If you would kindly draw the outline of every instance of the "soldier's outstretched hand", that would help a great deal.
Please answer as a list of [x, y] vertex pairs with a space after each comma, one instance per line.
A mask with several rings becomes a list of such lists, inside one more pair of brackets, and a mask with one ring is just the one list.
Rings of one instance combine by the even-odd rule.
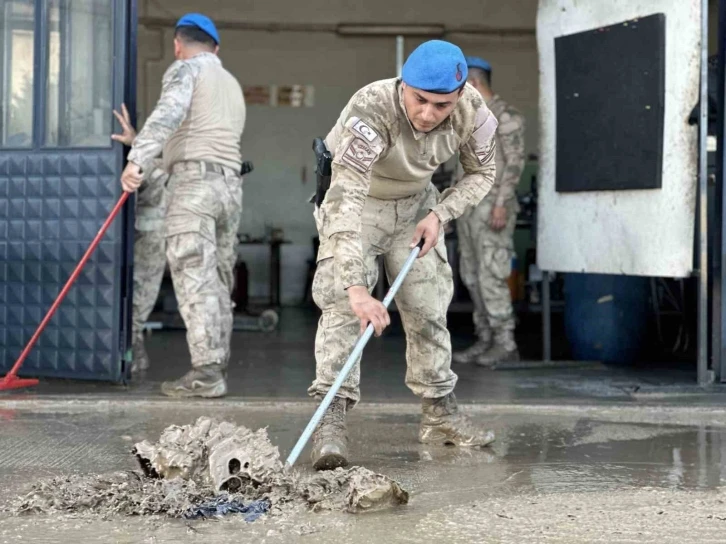
[[111, 138], [116, 141], [118, 141], [127, 146], [131, 147], [136, 136], [136, 132], [131, 123], [130, 115], [124, 103], [123, 102], [121, 107], [122, 111], [121, 115], [117, 110], [112, 110], [122, 129], [122, 134], [112, 134]]
[[362, 335], [370, 322], [373, 325], [376, 336], [380, 336], [385, 328], [390, 324], [390, 317], [384, 305], [379, 301], [370, 295], [366, 287], [362, 286], [350, 286], [347, 291], [351, 308], [355, 314], [360, 320], [361, 325], [360, 330]]
[[422, 220], [418, 224], [414, 233], [411, 245], [411, 249], [415, 248], [422, 238], [424, 239], [424, 244], [419, 254], [419, 258], [425, 256], [431, 248], [435, 246], [438, 241], [440, 226], [440, 221], [437, 215], [431, 212]]

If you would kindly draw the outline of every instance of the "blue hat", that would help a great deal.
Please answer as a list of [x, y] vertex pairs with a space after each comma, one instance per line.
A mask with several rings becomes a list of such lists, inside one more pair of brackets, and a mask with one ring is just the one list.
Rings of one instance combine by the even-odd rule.
[[489, 62], [479, 57], [467, 56], [466, 58], [467, 66], [470, 68], [477, 68], [489, 72], [493, 71]]
[[176, 28], [187, 26], [196, 27], [203, 31], [213, 39], [218, 46], [220, 41], [216, 27], [210, 18], [204, 15], [196, 13], [188, 13], [181, 17], [177, 23]]
[[402, 69], [402, 79], [406, 84], [424, 91], [443, 94], [447, 94], [456, 91], [466, 82], [468, 70], [464, 56], [460, 48], [453, 44], [442, 40], [430, 40], [422, 44], [411, 53]]

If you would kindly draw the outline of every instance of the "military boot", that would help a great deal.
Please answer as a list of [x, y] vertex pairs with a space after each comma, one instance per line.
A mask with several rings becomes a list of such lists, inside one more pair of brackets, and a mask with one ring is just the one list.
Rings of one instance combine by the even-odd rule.
[[515, 362], [520, 360], [520, 358], [516, 343], [514, 339], [513, 331], [509, 330], [497, 331], [494, 337], [494, 341], [492, 347], [483, 354], [478, 357], [475, 361], [477, 365], [485, 367], [491, 367], [497, 363], [508, 362]]
[[433, 444], [452, 445], [464, 447], [486, 446], [495, 440], [494, 431], [481, 429], [474, 425], [468, 417], [460, 413], [454, 393], [453, 392], [444, 397], [430, 399], [422, 398], [422, 409], [423, 413], [419, 433], [419, 442], [426, 444]]
[[347, 430], [345, 418], [347, 405], [347, 398], [335, 397], [323, 416], [313, 435], [313, 445], [311, 453], [312, 464], [315, 470], [331, 470], [348, 465]]
[[473, 362], [491, 348], [491, 336], [477, 339], [475, 343], [467, 349], [455, 352], [452, 355], [452, 361], [459, 364], [468, 364]]
[[498, 363], [507, 362], [515, 362], [520, 360], [518, 349], [516, 347], [512, 350], [508, 350], [503, 346], [495, 344], [493, 347], [474, 361], [478, 366], [487, 367], [491, 367]]
[[224, 366], [219, 364], [211, 364], [194, 368], [182, 377], [174, 381], [163, 382], [161, 388], [162, 393], [168, 396], [175, 397], [199, 397], [210, 398], [221, 397], [227, 394], [226, 373]]
[[134, 332], [132, 339], [132, 362], [131, 371], [132, 375], [139, 372], [148, 370], [150, 366], [150, 361], [145, 348], [143, 332], [138, 333]]

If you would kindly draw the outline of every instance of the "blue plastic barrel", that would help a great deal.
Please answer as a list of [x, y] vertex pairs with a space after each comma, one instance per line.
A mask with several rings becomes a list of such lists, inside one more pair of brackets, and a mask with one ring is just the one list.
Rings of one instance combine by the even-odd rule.
[[584, 274], [570, 273], [564, 275], [565, 303], [565, 333], [575, 360], [598, 360], [606, 363], [627, 364], [636, 361], [645, 344], [650, 313], [649, 300], [650, 293], [649, 278], [632, 276], [597, 274]]

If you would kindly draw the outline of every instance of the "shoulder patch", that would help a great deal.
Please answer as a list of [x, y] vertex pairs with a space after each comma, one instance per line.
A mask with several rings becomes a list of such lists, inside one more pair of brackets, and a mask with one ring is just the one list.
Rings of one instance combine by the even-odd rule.
[[[490, 155], [490, 144], [494, 136], [498, 126], [498, 122], [495, 116], [490, 112], [486, 112], [487, 116], [483, 123], [479, 124], [472, 134], [474, 151], [477, 157], [482, 164], [488, 160]], [[477, 118], [481, 115], [482, 109], [480, 109]]]
[[356, 117], [351, 118], [352, 123], [351, 130], [368, 141], [372, 143], [378, 139], [379, 137], [378, 133], [373, 129], [364, 121]]
[[[362, 173], [367, 173], [371, 168], [373, 163], [378, 156], [378, 152], [374, 150], [366, 139], [355, 137], [349, 144], [341, 157], [341, 162], [349, 166]], [[378, 135], [374, 133], [376, 137]]]

